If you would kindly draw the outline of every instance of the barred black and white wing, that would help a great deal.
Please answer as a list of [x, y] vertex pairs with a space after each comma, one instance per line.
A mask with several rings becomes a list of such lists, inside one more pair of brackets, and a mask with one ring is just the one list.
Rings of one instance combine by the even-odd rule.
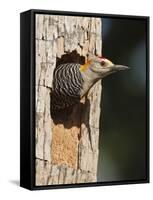
[[53, 78], [53, 84], [51, 96], [51, 107], [52, 111], [57, 110], [64, 109], [75, 104], [79, 102], [80, 98], [80, 92], [82, 88], [83, 83], [83, 79], [81, 73], [79, 69], [80, 68], [80, 64], [72, 63], [68, 63], [66, 64], [62, 64], [55, 68]]

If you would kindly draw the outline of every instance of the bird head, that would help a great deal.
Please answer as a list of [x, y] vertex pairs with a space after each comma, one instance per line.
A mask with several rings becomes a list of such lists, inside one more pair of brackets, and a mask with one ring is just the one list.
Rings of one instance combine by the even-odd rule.
[[87, 73], [90, 77], [90, 73], [92, 77], [93, 76], [97, 79], [102, 79], [100, 78], [106, 77], [106, 76], [119, 71], [128, 69], [128, 67], [123, 65], [115, 64], [109, 60], [105, 58], [97, 56], [92, 56], [92, 57], [90, 56], [89, 60], [85, 64], [81, 66], [80, 70], [83, 72]]

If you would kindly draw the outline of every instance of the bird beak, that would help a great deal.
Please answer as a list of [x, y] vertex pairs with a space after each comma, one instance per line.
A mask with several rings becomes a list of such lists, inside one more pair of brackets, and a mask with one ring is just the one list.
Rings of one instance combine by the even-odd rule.
[[122, 65], [113, 65], [112, 68], [113, 71], [119, 71], [129, 69], [129, 67]]

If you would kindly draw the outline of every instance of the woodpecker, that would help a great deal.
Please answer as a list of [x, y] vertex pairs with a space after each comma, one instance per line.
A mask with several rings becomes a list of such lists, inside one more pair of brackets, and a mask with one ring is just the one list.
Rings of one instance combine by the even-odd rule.
[[53, 83], [51, 95], [51, 108], [52, 112], [59, 111], [70, 107], [76, 104], [80, 101], [81, 97], [82, 98], [89, 93], [88, 92], [93, 85], [99, 80], [111, 74], [119, 71], [128, 69], [128, 67], [123, 65], [114, 64], [109, 60], [105, 58], [97, 56], [92, 55], [88, 61], [84, 64], [82, 65], [78, 63], [71, 63], [61, 64], [55, 68], [53, 76]]

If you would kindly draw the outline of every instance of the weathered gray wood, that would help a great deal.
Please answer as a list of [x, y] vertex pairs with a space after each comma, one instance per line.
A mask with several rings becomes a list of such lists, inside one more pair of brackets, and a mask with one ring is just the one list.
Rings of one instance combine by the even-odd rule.
[[85, 60], [87, 60], [87, 52], [101, 54], [102, 43], [101, 34], [101, 19], [99, 18], [47, 15], [37, 14], [36, 17], [36, 33], [35, 37], [36, 43], [36, 135], [35, 133], [36, 149], [35, 153], [36, 159], [36, 185], [64, 184], [75, 183], [96, 182], [97, 178], [97, 171], [98, 155], [99, 151], [98, 147], [99, 139], [99, 121], [100, 113], [101, 87], [101, 82], [98, 82], [89, 92], [87, 97], [81, 100], [80, 105], [75, 105], [73, 111], [69, 118], [68, 122], [55, 124], [51, 117], [50, 110], [51, 99], [50, 96], [53, 76], [53, 72], [56, 66], [57, 58], [61, 58], [61, 56], [66, 54], [75, 50], [80, 56], [84, 56]]

